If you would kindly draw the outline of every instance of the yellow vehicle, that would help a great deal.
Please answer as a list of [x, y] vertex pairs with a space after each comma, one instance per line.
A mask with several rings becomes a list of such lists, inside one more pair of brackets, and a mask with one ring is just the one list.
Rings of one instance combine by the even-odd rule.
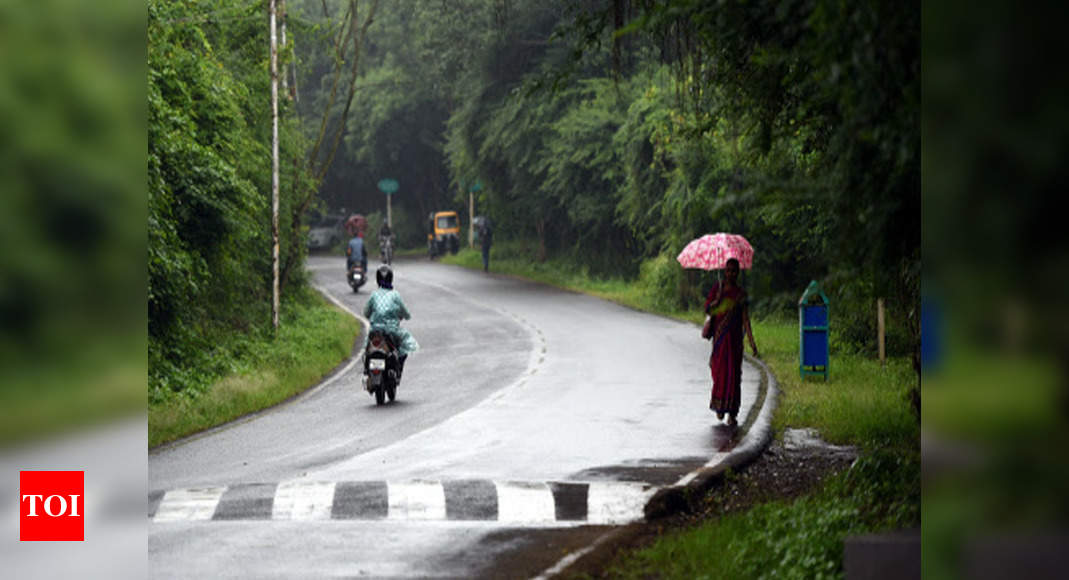
[[454, 211], [443, 211], [434, 213], [429, 216], [428, 247], [428, 253], [431, 258], [444, 255], [447, 251], [455, 254], [459, 251], [460, 243], [460, 225], [458, 213]]

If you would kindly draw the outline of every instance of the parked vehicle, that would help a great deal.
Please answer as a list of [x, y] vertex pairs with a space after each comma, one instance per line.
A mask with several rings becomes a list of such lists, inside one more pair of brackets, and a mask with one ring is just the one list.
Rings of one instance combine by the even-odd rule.
[[434, 213], [429, 216], [428, 247], [428, 252], [430, 259], [443, 255], [448, 252], [455, 254], [460, 250], [460, 224], [457, 212], [453, 211], [444, 211]]
[[345, 239], [345, 232], [343, 227], [345, 220], [345, 216], [329, 215], [318, 218], [310, 225], [308, 234], [307, 245], [310, 250], [324, 250], [332, 248]]
[[358, 292], [360, 287], [366, 283], [367, 277], [365, 270], [359, 263], [354, 263], [349, 269], [347, 273], [347, 281], [354, 293]]
[[369, 393], [373, 394], [378, 405], [384, 404], [387, 399], [391, 402], [395, 400], [397, 388], [400, 380], [399, 363], [393, 337], [383, 330], [374, 329], [370, 332], [365, 354], [365, 377], [366, 389]]

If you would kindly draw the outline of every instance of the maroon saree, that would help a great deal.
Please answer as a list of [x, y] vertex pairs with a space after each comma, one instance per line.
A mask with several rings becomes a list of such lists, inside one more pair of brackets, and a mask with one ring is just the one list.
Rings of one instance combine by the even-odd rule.
[[746, 293], [740, 286], [724, 288], [719, 303], [714, 303], [717, 287], [712, 288], [706, 303], [713, 306], [708, 310], [713, 317], [714, 327], [710, 365], [713, 384], [710, 405], [710, 410], [736, 416], [740, 408], [743, 349], [743, 312], [746, 306]]

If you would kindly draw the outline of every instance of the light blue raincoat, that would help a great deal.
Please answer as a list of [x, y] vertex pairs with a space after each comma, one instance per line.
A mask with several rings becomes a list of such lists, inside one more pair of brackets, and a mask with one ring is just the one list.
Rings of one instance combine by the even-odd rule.
[[[400, 356], [405, 356], [420, 349], [418, 343], [410, 333], [399, 324], [402, 319], [412, 318], [397, 290], [380, 288], [373, 292], [369, 298], [364, 309], [364, 316], [368, 318], [371, 325], [371, 330], [379, 329], [384, 330], [394, 335], [399, 342], [398, 351]], [[367, 337], [365, 343], [365, 350], [367, 345]]]

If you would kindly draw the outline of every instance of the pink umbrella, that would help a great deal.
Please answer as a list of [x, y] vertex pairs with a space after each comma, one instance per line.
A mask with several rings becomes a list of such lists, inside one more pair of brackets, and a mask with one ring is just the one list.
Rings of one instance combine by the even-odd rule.
[[347, 220], [344, 226], [350, 236], [354, 236], [359, 232], [366, 230], [367, 224], [366, 218], [360, 214], [352, 214]]
[[677, 261], [685, 268], [696, 268], [706, 270], [712, 270], [724, 268], [728, 259], [735, 258], [739, 261], [741, 268], [748, 269], [752, 268], [753, 249], [747, 240], [741, 235], [722, 233], [705, 235], [688, 243], [681, 253], [677, 257]]

